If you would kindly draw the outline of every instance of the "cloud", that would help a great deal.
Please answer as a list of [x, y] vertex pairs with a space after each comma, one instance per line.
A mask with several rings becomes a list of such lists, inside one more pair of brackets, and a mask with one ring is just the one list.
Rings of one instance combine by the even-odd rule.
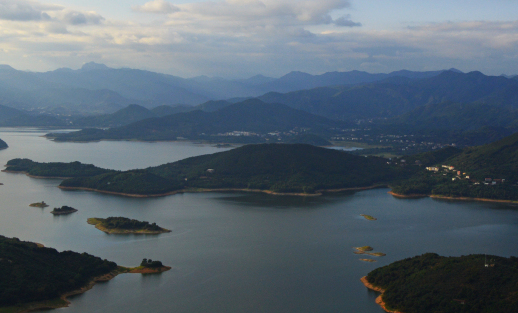
[[105, 20], [103, 17], [95, 12], [80, 12], [67, 9], [57, 14], [56, 17], [67, 24], [73, 25], [90, 24], [98, 24]]
[[497, 72], [518, 73], [518, 22], [472, 21], [422, 24], [418, 27], [379, 29], [366, 28], [345, 12], [351, 3], [344, 0], [217, 0], [179, 4], [175, 6], [165, 1], [153, 1], [132, 9], [138, 12], [164, 13], [157, 19], [150, 20], [137, 14], [133, 20], [109, 20], [95, 12], [77, 10], [73, 8], [49, 5], [27, 0], [0, 0], [0, 48], [3, 62], [34, 70], [30, 65], [46, 64], [70, 66], [90, 61], [93, 55], [113, 67], [137, 67], [134, 62], [139, 59], [138, 67], [185, 76], [201, 75], [244, 76], [260, 73], [279, 76], [295, 69], [313, 73], [338, 70], [364, 69], [387, 71], [402, 69], [425, 70], [455, 67], [465, 71], [477, 69], [491, 73]]
[[333, 21], [334, 24], [338, 26], [349, 27], [358, 27], [362, 26], [362, 24], [358, 22], [354, 22], [350, 19], [350, 15], [348, 14], [349, 15], [345, 15]]
[[163, 14], [168, 14], [176, 12], [178, 12], [180, 9], [172, 4], [164, 0], [155, 0], [145, 3], [146, 4], [140, 6], [138, 5], [132, 6], [132, 10], [136, 12], [148, 13]]
[[275, 24], [295, 24], [299, 25], [304, 24], [308, 25], [329, 24], [332, 20], [329, 12], [349, 7], [351, 3], [347, 0], [325, 0], [315, 1], [307, 0], [303, 1], [293, 0], [228, 0], [219, 2], [212, 1], [191, 3], [178, 6], [184, 11], [201, 19], [222, 20], [234, 20], [252, 22], [275, 22]]
[[24, 0], [0, 0], [0, 20], [23, 21], [34, 21], [45, 20], [49, 18], [48, 14], [44, 11], [60, 10], [63, 7], [55, 5], [47, 5], [39, 3], [34, 1]]

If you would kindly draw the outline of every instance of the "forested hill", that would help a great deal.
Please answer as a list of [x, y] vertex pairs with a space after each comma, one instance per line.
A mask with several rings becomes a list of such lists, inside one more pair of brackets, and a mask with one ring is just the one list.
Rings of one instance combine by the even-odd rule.
[[[492, 312], [505, 313], [513, 313], [518, 312], [518, 258], [514, 257], [506, 258], [496, 256], [472, 255], [457, 257], [443, 257], [432, 253], [428, 253], [423, 255], [399, 261], [377, 269], [368, 274], [367, 281], [375, 286], [385, 289], [382, 298], [389, 309], [406, 313], [440, 312], [445, 313], [456, 313], [467, 312], [488, 313]], [[488, 267], [484, 266], [487, 261]]]
[[460, 154], [450, 159], [449, 163], [464, 171], [469, 171], [472, 175], [481, 179], [486, 177], [499, 178], [504, 178], [512, 182], [518, 182], [518, 132], [512, 135], [493, 143], [481, 146], [467, 148]]
[[6, 142], [1, 139], [0, 140], [0, 149], [4, 149], [9, 147], [8, 146]]
[[200, 188], [219, 189], [223, 188], [254, 189], [276, 192], [313, 193], [322, 189], [333, 189], [371, 186], [388, 182], [409, 175], [405, 169], [388, 165], [384, 158], [356, 156], [345, 152], [301, 144], [260, 144], [243, 146], [232, 150], [209, 155], [198, 156], [172, 163], [140, 170], [107, 173], [99, 176], [69, 179], [62, 182], [61, 187], [78, 188], [88, 188], [103, 191], [142, 195], [162, 194], [185, 189]]
[[290, 131], [294, 129], [303, 129], [318, 133], [325, 132], [334, 127], [344, 127], [344, 122], [334, 121], [299, 110], [293, 109], [281, 104], [268, 104], [256, 99], [252, 99], [224, 107], [214, 112], [195, 111], [175, 114], [159, 118], [152, 118], [143, 120], [124, 126], [106, 130], [90, 129], [64, 134], [52, 134], [46, 135], [58, 141], [88, 141], [106, 139], [133, 139], [154, 141], [159, 140], [175, 140], [179, 137], [190, 139], [205, 139], [210, 140], [215, 135], [236, 131], [251, 132], [258, 133], [249, 137], [255, 137], [259, 134], [278, 131]]
[[[455, 197], [482, 198], [486, 199], [518, 201], [518, 132], [501, 140], [490, 144], [474, 147], [469, 147], [462, 150], [450, 147], [437, 151], [404, 158], [411, 164], [418, 160], [424, 165], [412, 178], [398, 183], [393, 186], [393, 190], [396, 194], [407, 195], [416, 194]], [[433, 165], [438, 169], [429, 171], [423, 167]], [[448, 169], [449, 165], [454, 169]]]
[[59, 252], [51, 248], [38, 247], [35, 243], [21, 241], [16, 238], [9, 238], [0, 236], [0, 308], [28, 302], [54, 299], [66, 292], [76, 290], [86, 285], [95, 277], [109, 273], [117, 268], [117, 264], [85, 253], [78, 253], [70, 251]]

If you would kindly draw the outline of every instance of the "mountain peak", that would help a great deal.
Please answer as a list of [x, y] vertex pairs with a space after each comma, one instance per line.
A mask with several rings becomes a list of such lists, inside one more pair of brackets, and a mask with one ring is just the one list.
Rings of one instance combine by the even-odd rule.
[[14, 68], [9, 65], [5, 64], [0, 64], [0, 70], [15, 70]]
[[447, 70], [450, 71], [458, 73], [463, 73], [463, 72], [455, 68], [451, 68]]
[[89, 63], [85, 63], [81, 68], [81, 70], [85, 71], [96, 70], [107, 70], [110, 68], [106, 66], [106, 65], [98, 63], [92, 62], [87, 62]]

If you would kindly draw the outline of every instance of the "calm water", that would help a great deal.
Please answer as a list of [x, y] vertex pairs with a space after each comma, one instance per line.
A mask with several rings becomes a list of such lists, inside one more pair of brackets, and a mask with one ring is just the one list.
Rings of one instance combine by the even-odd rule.
[[[90, 253], [126, 266], [137, 266], [143, 258], [157, 259], [174, 269], [159, 275], [123, 274], [106, 283], [99, 284], [87, 293], [71, 298], [71, 307], [57, 310], [64, 313], [81, 312], [356, 312], [379, 313], [383, 312], [374, 302], [377, 293], [369, 292], [358, 280], [375, 268], [400, 259], [428, 252], [457, 256], [475, 253], [486, 253], [504, 256], [517, 255], [518, 231], [518, 206], [486, 203], [440, 201], [429, 199], [398, 200], [388, 195], [386, 189], [320, 197], [285, 197], [240, 193], [219, 193], [187, 194], [151, 199], [135, 199], [80, 191], [72, 192], [58, 189], [59, 180], [33, 179], [21, 174], [0, 173], [0, 234], [41, 243], [56, 249]], [[0, 129], [0, 137], [10, 145], [9, 149], [0, 151], [0, 164], [16, 157], [24, 157], [39, 161], [80, 161], [108, 168], [125, 169], [152, 166], [196, 155], [224, 151], [215, 147], [185, 143], [101, 142], [84, 144], [52, 142], [40, 137], [44, 133], [37, 130]], [[173, 232], [156, 236], [134, 235], [126, 236], [105, 234], [86, 223], [87, 217], [122, 216], [155, 222]], [[375, 263], [363, 263], [351, 247], [369, 245], [388, 255]], [[54, 216], [49, 213], [53, 206], [71, 205], [80, 211], [67, 216]], [[32, 208], [27, 205], [42, 199], [52, 206], [46, 209]], [[368, 221], [360, 217], [361, 213], [376, 216], [378, 221]]]

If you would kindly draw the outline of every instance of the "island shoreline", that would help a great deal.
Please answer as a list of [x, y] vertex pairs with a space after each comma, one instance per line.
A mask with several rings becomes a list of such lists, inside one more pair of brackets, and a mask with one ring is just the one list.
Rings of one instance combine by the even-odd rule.
[[310, 197], [321, 196], [325, 193], [334, 193], [346, 191], [358, 191], [382, 188], [386, 188], [388, 185], [373, 185], [375, 186], [359, 187], [355, 187], [336, 189], [325, 189], [319, 190], [315, 193], [283, 193], [267, 190], [255, 189], [233, 188], [211, 188], [207, 189], [203, 188], [187, 189], [183, 189], [160, 194], [134, 194], [117, 192], [100, 190], [92, 188], [80, 187], [74, 187], [58, 186], [59, 189], [65, 190], [76, 191], [74, 190], [92, 191], [107, 194], [131, 197], [140, 198], [161, 197], [178, 194], [179, 193], [192, 193], [215, 192], [241, 192], [264, 193], [272, 195], [289, 196], [308, 196]]
[[105, 227], [101, 226], [101, 221], [95, 218], [88, 218], [87, 223], [95, 226], [95, 228], [106, 233], [107, 234], [122, 234], [151, 235], [157, 235], [159, 234], [172, 232], [171, 230], [162, 228], [162, 230], [158, 231], [154, 231], [146, 230], [136, 231], [121, 229], [109, 229]]
[[[155, 274], [164, 272], [169, 270], [173, 267], [165, 266], [156, 269], [135, 267], [137, 268], [129, 268], [121, 267], [109, 273], [92, 278], [87, 284], [80, 288], [72, 291], [66, 292], [55, 299], [52, 299], [26, 304], [28, 307], [17, 313], [22, 313], [54, 309], [69, 307], [71, 303], [67, 298], [73, 296], [81, 294], [93, 288], [97, 283], [102, 282], [106, 282], [111, 280], [120, 274], [129, 273], [151, 274]], [[50, 305], [46, 302], [51, 301], [57, 299], [64, 301], [64, 303], [52, 305]]]
[[518, 204], [518, 200], [503, 200], [483, 198], [460, 197], [452, 197], [437, 195], [430, 195], [424, 194], [420, 195], [416, 194], [410, 195], [403, 195], [395, 193], [391, 191], [387, 192], [397, 198], [407, 199], [414, 198], [420, 198], [429, 197], [435, 199], [450, 200], [473, 201], [488, 202], [501, 203], [514, 204]]
[[360, 279], [360, 280], [368, 289], [381, 293], [376, 299], [375, 302], [379, 305], [380, 305], [383, 310], [389, 313], [402, 313], [404, 312], [397, 311], [393, 311], [389, 310], [386, 306], [386, 303], [383, 301], [382, 296], [385, 291], [385, 290], [372, 284], [368, 282], [366, 276], [365, 276]]

